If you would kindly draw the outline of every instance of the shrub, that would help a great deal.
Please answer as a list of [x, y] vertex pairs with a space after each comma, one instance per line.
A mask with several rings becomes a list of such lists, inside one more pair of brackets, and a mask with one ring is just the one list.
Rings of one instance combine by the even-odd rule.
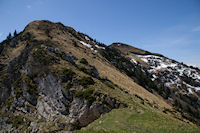
[[86, 64], [87, 66], [88, 62], [85, 58], [81, 58], [80, 63], [85, 64]]
[[18, 127], [22, 124], [24, 123], [23, 118], [22, 116], [15, 116], [15, 118], [14, 119], [10, 118], [6, 120], [7, 125], [8, 124], [12, 124], [13, 126], [13, 127], [17, 128]]
[[73, 75], [75, 75], [75, 73], [71, 70], [66, 68], [64, 69], [63, 69], [62, 73], [63, 73], [62, 77], [60, 78], [62, 78], [62, 82], [67, 82], [67, 81], [72, 79]]
[[93, 79], [90, 77], [82, 77], [79, 81], [80, 85], [84, 86], [82, 87], [87, 87], [89, 85], [93, 85], [95, 83]]
[[18, 78], [14, 83], [13, 86], [15, 90], [16, 94], [16, 96], [18, 99], [21, 95], [22, 97], [23, 92], [22, 85], [22, 78]]
[[17, 31], [15, 29], [14, 33], [14, 37], [18, 36], [17, 35]]
[[95, 98], [93, 94], [94, 90], [95, 89], [90, 89], [92, 88], [85, 90], [76, 91], [75, 96], [76, 97], [80, 97], [85, 99], [89, 102], [91, 103], [96, 100], [95, 99]]
[[11, 40], [12, 38], [12, 36], [10, 32], [8, 36], [7, 35], [7, 40]]
[[65, 68], [63, 71], [63, 74], [66, 76], [73, 76], [75, 73], [70, 69]]
[[73, 43], [74, 47], [78, 47], [78, 45], [76, 41], [72, 40], [72, 45]]
[[24, 40], [28, 40], [27, 41], [31, 40], [32, 35], [30, 34], [32, 33], [28, 32], [24, 35]]
[[45, 33], [48, 37], [50, 37], [49, 32], [48, 28], [47, 30], [46, 28]]
[[87, 73], [87, 69], [84, 67], [79, 67], [79, 70], [85, 73]]
[[28, 90], [27, 91], [29, 94], [34, 95], [32, 94], [37, 95], [38, 94], [38, 90], [36, 85], [34, 81], [29, 77], [26, 75], [23, 76], [24, 81], [26, 84]]
[[115, 89], [115, 85], [112, 83], [107, 81], [105, 84], [110, 88]]
[[34, 95], [32, 94], [36, 95], [38, 94], [38, 90], [37, 87], [34, 82], [29, 76], [25, 75], [23, 75], [23, 76], [19, 78], [14, 82], [13, 86], [16, 92], [16, 97], [18, 98], [22, 96], [23, 94], [24, 89], [23, 88], [23, 83], [25, 83], [27, 88], [26, 92], [27, 92], [32, 95]]
[[41, 63], [45, 64], [46, 65], [50, 63], [51, 62], [51, 58], [47, 57], [47, 51], [45, 50], [40, 46], [36, 47], [38, 48], [32, 53], [34, 54], [32, 54], [34, 59]]

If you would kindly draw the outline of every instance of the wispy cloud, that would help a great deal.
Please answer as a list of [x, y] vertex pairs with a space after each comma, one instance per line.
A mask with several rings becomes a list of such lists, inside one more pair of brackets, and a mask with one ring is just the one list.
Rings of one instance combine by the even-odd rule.
[[1, 37], [3, 34], [4, 33], [0, 33], [0, 39]]
[[155, 38], [151, 40], [147, 41], [146, 40], [144, 46], [150, 48], [148, 47], [152, 48], [156, 48], [167, 49], [169, 48], [170, 49], [175, 49], [186, 48], [191, 47], [189, 46], [195, 47], [196, 44], [200, 44], [200, 39], [195, 39], [188, 36], [179, 36], [175, 37], [169, 36], [160, 36], [157, 38]]
[[[190, 46], [194, 47], [198, 44], [200, 44], [200, 40], [198, 36], [195, 32], [200, 32], [200, 25], [195, 27], [195, 26], [177, 25], [176, 26], [170, 27], [164, 30], [159, 34], [157, 36], [153, 36], [150, 38], [146, 38], [149, 40], [146, 40], [146, 45], [152, 44], [149, 46], [152, 47], [157, 47], [162, 46], [162, 48], [185, 48]], [[195, 31], [193, 32], [190, 31]]]
[[200, 26], [198, 26], [196, 27], [191, 31], [197, 32], [200, 32]]
[[26, 8], [29, 9], [31, 8], [31, 5], [26, 5]]

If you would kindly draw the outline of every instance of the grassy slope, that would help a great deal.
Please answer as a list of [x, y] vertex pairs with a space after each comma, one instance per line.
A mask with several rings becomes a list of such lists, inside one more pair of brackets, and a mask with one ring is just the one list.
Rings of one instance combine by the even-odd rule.
[[[143, 98], [144, 99], [146, 99], [152, 103], [154, 102], [160, 106], [160, 107], [171, 108], [171, 106], [167, 104], [164, 100], [157, 97], [145, 89], [134, 82], [131, 78], [124, 74], [119, 71], [113, 66], [104, 58], [99, 54], [98, 53], [94, 54], [90, 49], [84, 46], [75, 38], [66, 32], [58, 28], [54, 27], [55, 25], [53, 24], [48, 25], [53, 29], [49, 34], [54, 37], [50, 40], [54, 42], [53, 47], [56, 47], [61, 49], [66, 52], [70, 53], [75, 56], [79, 58], [85, 58], [91, 65], [95, 66], [100, 74], [101, 77], [106, 77], [114, 83], [118, 85], [120, 87], [124, 89], [129, 91], [132, 94], [136, 94]], [[26, 27], [26, 31], [28, 31], [34, 34], [36, 40], [45, 40], [49, 38], [45, 35], [44, 30], [38, 30], [37, 26], [42, 23], [40, 21], [36, 21], [31, 23], [30, 23], [28, 27]], [[72, 40], [76, 41], [79, 47], [74, 47], [73, 44]]]
[[[103, 84], [99, 83], [95, 88], [104, 93], [106, 93], [113, 97], [115, 97], [121, 101], [127, 103], [130, 107], [125, 109], [120, 109], [114, 110], [109, 113], [104, 115], [99, 119], [92, 123], [88, 127], [77, 132], [97, 132], [101, 131], [112, 132], [156, 132], [200, 132], [200, 129], [194, 125], [190, 125], [174, 118], [169, 115], [166, 115], [159, 110], [149, 107], [149, 105], [144, 105], [140, 103], [141, 101], [131, 95], [124, 93], [119, 89], [112, 90], [107, 87]], [[58, 29], [54, 29], [54, 31], [49, 34], [53, 36], [53, 41], [56, 42], [54, 46], [59, 48], [66, 52], [70, 52], [74, 55], [79, 58], [83, 57], [87, 59], [89, 63], [95, 66], [100, 73], [100, 76], [106, 77], [123, 89], [128, 90], [130, 94], [136, 94], [144, 99], [145, 99], [152, 103], [156, 103], [160, 108], [171, 108], [171, 106], [167, 104], [164, 100], [159, 98], [145, 90], [145, 89], [138, 85], [131, 79], [127, 76], [117, 70], [103, 58], [98, 54], [94, 55], [90, 50], [86, 48], [76, 40], [79, 47], [73, 47], [71, 39], [75, 39], [68, 34], [64, 34]], [[46, 36], [41, 32], [37, 31], [32, 29], [32, 31], [37, 39], [40, 40], [46, 39]], [[36, 23], [29, 27], [34, 27], [38, 24]]]
[[101, 118], [97, 120], [91, 124], [87, 127], [79, 131], [76, 132], [79, 133], [86, 133], [91, 132], [95, 133], [96, 132], [100, 132], [105, 133], [103, 132], [116, 133], [120, 133], [118, 132], [125, 133], [146, 133], [150, 132], [157, 133], [196, 133], [200, 132], [200, 129], [194, 125], [188, 124], [186, 123], [170, 117], [168, 115], [162, 114], [158, 112], [155, 110], [145, 110], [144, 112], [140, 113], [137, 112], [133, 109], [127, 108], [123, 108], [125, 109], [117, 109], [110, 112], [110, 113], [106, 114]]

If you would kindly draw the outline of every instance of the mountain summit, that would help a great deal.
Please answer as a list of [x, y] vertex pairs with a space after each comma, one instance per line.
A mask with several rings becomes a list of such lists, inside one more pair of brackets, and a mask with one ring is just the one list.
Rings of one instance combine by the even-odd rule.
[[13, 37], [9, 37], [0, 44], [0, 132], [102, 132], [199, 132], [200, 116], [200, 103], [199, 99], [200, 93], [200, 71], [198, 68], [190, 67], [159, 54], [153, 53], [120, 43], [113, 43], [109, 47], [99, 42], [85, 34], [75, 31], [72, 27], [67, 27], [60, 23], [55, 23], [48, 21], [33, 21], [25, 27], [23, 31]]

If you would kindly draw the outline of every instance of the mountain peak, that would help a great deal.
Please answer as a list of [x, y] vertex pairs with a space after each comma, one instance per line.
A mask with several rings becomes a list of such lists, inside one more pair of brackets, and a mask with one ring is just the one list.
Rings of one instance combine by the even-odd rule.
[[[76, 31], [72, 28], [59, 23], [55, 23], [45, 20], [30, 22], [22, 32], [2, 42], [0, 46], [0, 107], [0, 132], [21, 132], [25, 131], [36, 132], [60, 132], [77, 130], [90, 124], [97, 123], [104, 133], [105, 129], [101, 127], [101, 123], [106, 121], [113, 117], [112, 121], [107, 123], [117, 124], [107, 131], [110, 132], [118, 132], [122, 131], [128, 132], [136, 127], [131, 125], [137, 125], [137, 128], [143, 132], [144, 127], [149, 131], [155, 132], [164, 131], [171, 132], [171, 127], [164, 124], [169, 123], [173, 123], [176, 132], [181, 132], [180, 125], [184, 125], [185, 131], [200, 131], [194, 123], [190, 129], [189, 119], [196, 124], [200, 121], [199, 114], [200, 106], [199, 98], [200, 94], [199, 90], [200, 84], [200, 71], [169, 59], [141, 49], [122, 43], [113, 43], [109, 47], [84, 34]], [[154, 128], [145, 127], [150, 124], [145, 120], [149, 120]], [[140, 118], [142, 122], [140, 126], [135, 118]], [[118, 124], [120, 131], [114, 128]], [[152, 116], [157, 121], [152, 120]], [[128, 121], [123, 119], [128, 117]], [[96, 125], [94, 131], [97, 132], [96, 129]], [[86, 129], [91, 127], [89, 125]]]

